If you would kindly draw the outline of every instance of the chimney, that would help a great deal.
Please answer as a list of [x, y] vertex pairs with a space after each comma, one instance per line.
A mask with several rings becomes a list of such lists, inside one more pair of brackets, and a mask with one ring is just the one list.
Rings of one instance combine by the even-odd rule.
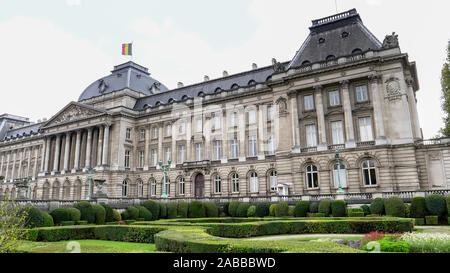
[[177, 88], [181, 88], [185, 86], [184, 85], [182, 82], [178, 82], [177, 86], [179, 87]]
[[275, 65], [277, 62], [278, 61], [274, 58], [272, 58], [272, 65]]
[[257, 64], [255, 63], [252, 64], [252, 68], [253, 70], [257, 69]]
[[225, 69], [223, 72], [223, 77], [227, 77], [229, 75], [227, 71]]
[[207, 75], [204, 76], [204, 81], [209, 81], [209, 76]]

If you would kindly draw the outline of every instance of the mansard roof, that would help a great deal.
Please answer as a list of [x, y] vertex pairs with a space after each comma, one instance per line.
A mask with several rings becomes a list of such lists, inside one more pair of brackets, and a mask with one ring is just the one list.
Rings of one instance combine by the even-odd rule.
[[8, 130], [5, 135], [4, 139], [9, 139], [24, 136], [28, 136], [36, 134], [38, 134], [43, 123], [41, 122], [42, 123], [38, 123], [25, 126], [14, 129]]

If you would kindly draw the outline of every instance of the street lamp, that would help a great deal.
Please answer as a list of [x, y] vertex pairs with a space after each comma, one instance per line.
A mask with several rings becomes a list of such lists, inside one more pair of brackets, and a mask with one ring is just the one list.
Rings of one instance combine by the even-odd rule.
[[92, 179], [95, 173], [95, 169], [93, 168], [87, 168], [86, 173], [87, 171], [87, 178], [89, 182], [88, 189], [88, 195], [86, 199], [86, 200], [90, 201], [91, 199], [91, 197]]
[[170, 158], [167, 163], [168, 163], [167, 165], [163, 165], [163, 164], [162, 160], [159, 161], [159, 165], [161, 170], [163, 171], [163, 186], [161, 198], [168, 198], [168, 195], [166, 191], [166, 175], [167, 171], [170, 171], [170, 167], [171, 161]]
[[336, 153], [335, 157], [337, 166], [337, 171], [338, 183], [338, 187], [337, 194], [344, 194], [344, 192], [341, 186], [340, 175], [340, 164], [339, 151], [340, 150], [336, 149]]
[[27, 192], [27, 199], [30, 199], [31, 197], [31, 183], [32, 177], [30, 174], [28, 177]]

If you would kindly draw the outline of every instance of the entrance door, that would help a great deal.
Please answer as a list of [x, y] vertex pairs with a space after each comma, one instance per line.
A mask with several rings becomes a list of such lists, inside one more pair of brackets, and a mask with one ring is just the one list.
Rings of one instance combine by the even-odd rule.
[[204, 175], [200, 174], [198, 174], [195, 179], [195, 197], [199, 198], [203, 197], [204, 193]]

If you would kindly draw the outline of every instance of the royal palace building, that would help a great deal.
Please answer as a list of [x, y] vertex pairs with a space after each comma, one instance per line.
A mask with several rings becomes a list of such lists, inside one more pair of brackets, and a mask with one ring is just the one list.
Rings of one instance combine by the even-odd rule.
[[[420, 88], [415, 62], [410, 61], [407, 54], [401, 52], [396, 34], [387, 35], [382, 43], [365, 26], [355, 9], [313, 21], [309, 35], [291, 60], [279, 62], [272, 58], [272, 65], [259, 68], [253, 63], [251, 70], [236, 74], [223, 73], [222, 77], [214, 79], [205, 76], [202, 82], [188, 86], [178, 83], [177, 89], [170, 89], [150, 76], [146, 67], [130, 62], [115, 66], [111, 74], [92, 83], [81, 94], [77, 102], [71, 102], [47, 121], [32, 124], [26, 119], [16, 117], [17, 122], [26, 122], [1, 128], [0, 155], [0, 195], [37, 200], [83, 200], [100, 190], [108, 198], [161, 198], [165, 187], [168, 198], [251, 198], [277, 196], [333, 196], [340, 186], [347, 198], [373, 193], [395, 194], [450, 189], [450, 142], [447, 138], [424, 142], [418, 117], [416, 93]], [[165, 184], [163, 168], [168, 170]]]

